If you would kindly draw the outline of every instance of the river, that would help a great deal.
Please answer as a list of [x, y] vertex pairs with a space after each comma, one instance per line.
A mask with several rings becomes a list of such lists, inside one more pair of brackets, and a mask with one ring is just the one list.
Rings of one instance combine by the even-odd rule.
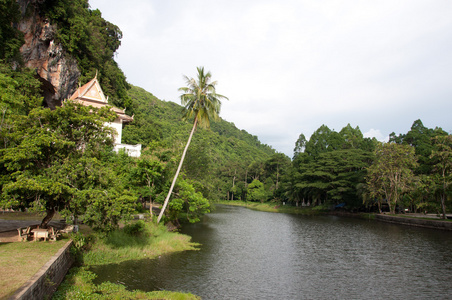
[[260, 212], [240, 207], [218, 205], [215, 211], [205, 216], [203, 222], [186, 226], [181, 232], [192, 236], [194, 242], [202, 243], [199, 251], [190, 251], [162, 256], [158, 259], [134, 261], [94, 268], [98, 276], [95, 282], [109, 281], [124, 284], [128, 289], [153, 290], [166, 290], [190, 292], [207, 299], [452, 299], [452, 232], [389, 224], [376, 221], [332, 216], [307, 216]]

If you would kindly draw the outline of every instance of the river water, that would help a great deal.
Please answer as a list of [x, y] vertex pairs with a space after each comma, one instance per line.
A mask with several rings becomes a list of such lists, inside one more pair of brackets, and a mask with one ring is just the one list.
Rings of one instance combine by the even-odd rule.
[[205, 216], [203, 222], [184, 227], [183, 233], [190, 235], [194, 241], [202, 244], [199, 251], [189, 251], [163, 256], [157, 259], [134, 261], [94, 268], [98, 276], [95, 282], [109, 281], [124, 284], [129, 290], [138, 289], [146, 291], [165, 290], [190, 292], [206, 299], [452, 299], [452, 232], [395, 225], [376, 221], [330, 216], [307, 216], [260, 212], [238, 207], [218, 205], [215, 211]]

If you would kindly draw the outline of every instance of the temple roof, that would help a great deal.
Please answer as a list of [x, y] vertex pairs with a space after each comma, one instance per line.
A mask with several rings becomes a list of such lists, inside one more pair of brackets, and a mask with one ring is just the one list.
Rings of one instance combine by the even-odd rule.
[[133, 117], [126, 115], [124, 110], [108, 104], [108, 98], [106, 98], [101, 88], [96, 76], [96, 77], [84, 85], [77, 89], [75, 93], [69, 98], [86, 106], [92, 106], [97, 108], [101, 108], [105, 106], [109, 106], [118, 116], [124, 122], [129, 122], [133, 121]]

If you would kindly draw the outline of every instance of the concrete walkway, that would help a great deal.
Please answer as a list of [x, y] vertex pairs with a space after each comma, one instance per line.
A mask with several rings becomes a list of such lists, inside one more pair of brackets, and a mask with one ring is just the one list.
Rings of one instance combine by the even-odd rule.
[[[425, 218], [438, 219], [442, 219], [442, 213], [441, 215], [429, 213], [428, 214], [418, 213], [405, 213], [403, 214], [398, 214], [395, 216], [405, 216], [417, 218]], [[446, 214], [446, 218], [452, 218], [452, 215], [450, 214]]]

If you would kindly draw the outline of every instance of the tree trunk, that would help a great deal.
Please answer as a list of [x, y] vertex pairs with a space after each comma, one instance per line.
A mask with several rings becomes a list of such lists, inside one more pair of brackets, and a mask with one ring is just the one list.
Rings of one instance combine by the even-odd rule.
[[48, 225], [48, 224], [52, 219], [54, 217], [55, 213], [56, 212], [54, 208], [50, 209], [47, 209], [46, 212], [47, 214], [42, 221], [40, 227], [46, 229]]
[[150, 218], [152, 221], [153, 217], [153, 205], [152, 196], [150, 196]]
[[445, 200], [446, 196], [444, 191], [443, 195], [441, 195], [441, 203], [442, 215], [442, 219], [446, 219], [446, 211]]
[[190, 143], [195, 130], [197, 125], [197, 117], [196, 115], [194, 122], [193, 127], [186, 145], [184, 150], [177, 170], [173, 180], [169, 191], [162, 208], [160, 212], [157, 220], [157, 224], [159, 223], [163, 215], [167, 205], [172, 192], [176, 182], [184, 160], [186, 153]]
[[[152, 221], [153, 217], [153, 208], [152, 193], [151, 194], [149, 197], [150, 207], [150, 218]], [[149, 179], [148, 181], [148, 188], [151, 193], [151, 185]], [[154, 185], [154, 183], [152, 183], [152, 188]]]
[[[235, 170], [233, 178], [232, 187], [233, 189], [235, 185], [236, 173], [237, 173], [235, 168]], [[232, 190], [231, 195], [232, 193], [231, 200], [234, 200], [234, 193]]]
[[442, 215], [442, 219], [446, 219], [446, 208], [445, 204], [446, 196], [447, 185], [445, 181], [445, 171], [443, 168], [443, 192], [441, 196], [441, 203]]

